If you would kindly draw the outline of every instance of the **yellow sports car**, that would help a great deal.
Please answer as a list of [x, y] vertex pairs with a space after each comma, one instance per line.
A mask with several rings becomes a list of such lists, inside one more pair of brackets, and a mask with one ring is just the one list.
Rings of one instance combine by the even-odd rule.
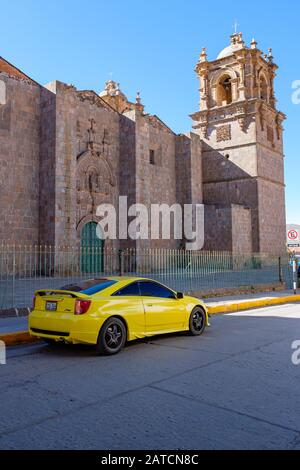
[[189, 331], [192, 336], [201, 335], [209, 324], [207, 309], [201, 300], [178, 293], [153, 280], [141, 278], [108, 277], [101, 279], [87, 280], [66, 286], [58, 290], [39, 290], [35, 292], [34, 306], [29, 318], [29, 331], [32, 336], [42, 338], [50, 344], [59, 341], [71, 343], [79, 343], [94, 344], [100, 354], [116, 354], [122, 349], [126, 342], [154, 335], [183, 331]]

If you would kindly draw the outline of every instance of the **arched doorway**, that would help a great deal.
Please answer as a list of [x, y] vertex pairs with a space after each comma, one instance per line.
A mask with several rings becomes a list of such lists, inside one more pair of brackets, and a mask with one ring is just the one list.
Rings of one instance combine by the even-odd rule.
[[99, 237], [99, 230], [100, 228], [96, 222], [92, 221], [84, 225], [81, 232], [81, 271], [84, 273], [91, 273], [98, 274], [103, 272], [104, 266], [104, 255], [103, 251], [104, 247], [104, 240]]

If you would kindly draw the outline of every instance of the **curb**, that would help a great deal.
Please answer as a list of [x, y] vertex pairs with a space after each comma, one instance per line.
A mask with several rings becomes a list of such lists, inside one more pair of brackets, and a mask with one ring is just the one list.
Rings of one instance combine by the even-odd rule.
[[11, 346], [26, 343], [32, 343], [37, 341], [37, 339], [33, 337], [31, 337], [28, 331], [21, 331], [19, 332], [10, 333], [4, 334], [0, 334], [0, 341], [4, 342], [6, 346]]
[[[231, 313], [269, 306], [300, 302], [300, 295], [292, 295], [294, 296], [289, 296], [277, 298], [272, 298], [233, 303], [220, 305], [212, 307], [208, 307], [208, 312], [210, 315], [226, 313]], [[0, 334], [0, 341], [3, 341], [7, 346], [11, 346], [26, 343], [34, 343], [40, 340], [36, 338], [31, 336], [28, 331], [21, 331], [12, 333]]]
[[220, 305], [211, 307], [208, 307], [208, 313], [212, 315], [214, 314], [227, 313], [231, 313], [269, 306], [279, 305], [287, 303], [291, 303], [300, 302], [300, 295], [292, 295], [294, 296], [289, 296], [277, 298], [272, 298], [257, 300], [251, 300], [244, 302], [239, 302], [227, 304]]

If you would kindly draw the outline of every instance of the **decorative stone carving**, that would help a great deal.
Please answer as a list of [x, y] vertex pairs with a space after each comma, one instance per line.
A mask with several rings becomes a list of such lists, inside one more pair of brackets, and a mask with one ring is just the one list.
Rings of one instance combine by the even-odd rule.
[[105, 157], [109, 157], [109, 147], [111, 143], [110, 142], [109, 135], [109, 131], [106, 129], [104, 129], [102, 141], [102, 152]]
[[88, 134], [89, 138], [88, 143], [89, 144], [88, 146], [92, 148], [93, 146], [95, 131], [94, 126], [96, 123], [96, 121], [92, 118], [89, 119], [90, 124], [90, 128], [88, 130]]
[[111, 168], [105, 158], [97, 152], [89, 150], [81, 154], [77, 159], [77, 173], [76, 177], [77, 199], [77, 222], [83, 215], [94, 214], [98, 205], [108, 198], [111, 198], [114, 191], [115, 184], [115, 180], [112, 174]]
[[224, 125], [216, 128], [216, 138], [217, 142], [219, 142], [231, 140], [231, 126], [229, 123], [228, 125]]
[[245, 127], [247, 112], [247, 107], [246, 105], [242, 105], [237, 107], [236, 111], [240, 128], [243, 131], [245, 131]]
[[207, 56], [206, 49], [207, 48], [203, 47], [200, 55], [200, 62], [203, 63], [201, 62], [206, 62], [207, 60]]
[[111, 192], [115, 186], [115, 180], [112, 174], [111, 168], [105, 158], [97, 153], [88, 151], [79, 157], [77, 167], [77, 190], [79, 193], [83, 192], [87, 192], [94, 196], [97, 194], [100, 196], [105, 196], [111, 193]]
[[206, 122], [205, 124], [203, 124], [199, 126], [201, 133], [201, 137], [204, 138], [208, 138], [208, 126]]

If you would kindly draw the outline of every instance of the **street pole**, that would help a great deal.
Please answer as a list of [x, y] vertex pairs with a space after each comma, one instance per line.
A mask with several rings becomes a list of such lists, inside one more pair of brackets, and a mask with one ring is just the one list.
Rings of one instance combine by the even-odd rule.
[[296, 258], [294, 253], [293, 260], [293, 283], [294, 295], [298, 294], [297, 293], [297, 275]]

